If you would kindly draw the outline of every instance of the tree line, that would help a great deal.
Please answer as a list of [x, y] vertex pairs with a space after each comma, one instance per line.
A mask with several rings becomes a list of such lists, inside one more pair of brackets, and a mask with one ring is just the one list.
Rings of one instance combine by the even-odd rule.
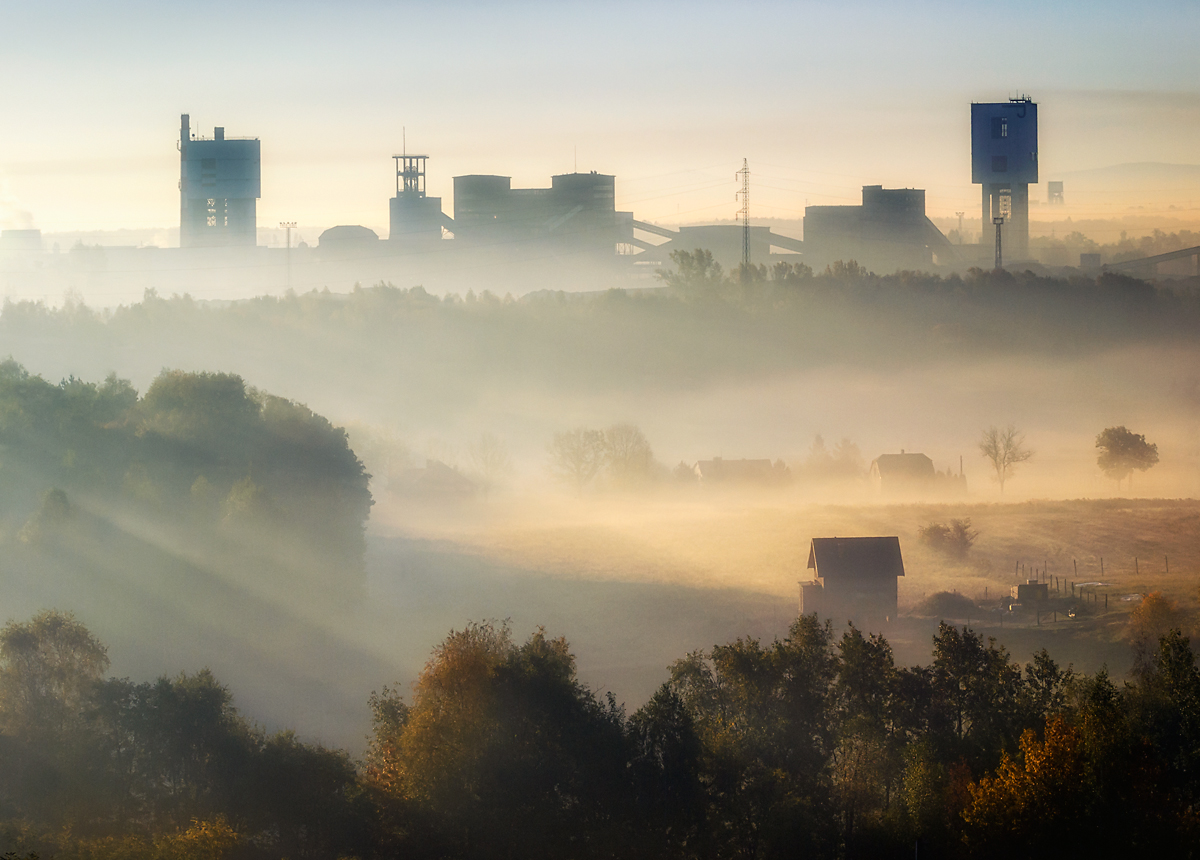
[[144, 683], [107, 677], [106, 649], [71, 615], [48, 611], [0, 630], [0, 836], [7, 850], [83, 858], [436, 857], [443, 858], [740, 857], [935, 857], [1047, 857], [1123, 850], [1145, 856], [1193, 856], [1200, 825], [1200, 676], [1189, 640], [1175, 629], [1142, 649], [1130, 680], [1116, 683], [1104, 670], [1088, 677], [1060, 667], [1043, 649], [1024, 665], [967, 627], [939, 626], [930, 666], [899, 667], [885, 638], [848, 626], [839, 634], [815, 616], [799, 617], [782, 640], [742, 639], [686, 655], [670, 666], [669, 681], [632, 715], [610, 695], [601, 696], [579, 681], [569, 644], [540, 630], [519, 643], [505, 623], [477, 623], [452, 633], [435, 649], [408, 696], [386, 686], [370, 698], [374, 730], [364, 762], [281, 733], [265, 734], [236, 711], [228, 691], [207, 671]]
[[[175, 363], [211, 355], [261, 378], [277, 378], [283, 367], [305, 367], [309, 386], [344, 392], [348, 376], [374, 397], [384, 393], [409, 409], [439, 408], [449, 379], [471, 391], [490, 390], [502, 382], [568, 391], [698, 386], [717, 379], [836, 364], [892, 367], [959, 359], [979, 360], [1000, 355], [1092, 355], [1129, 343], [1192, 344], [1200, 327], [1200, 298], [1192, 285], [1158, 286], [1117, 274], [1054, 279], [1029, 273], [981, 272], [943, 277], [914, 271], [875, 275], [847, 263], [810, 276], [797, 264], [780, 263], [785, 268], [742, 280], [694, 273], [695, 265], [672, 268], [670, 286], [646, 289], [616, 289], [588, 294], [544, 290], [510, 301], [432, 295], [421, 287], [359, 286], [342, 295], [321, 291], [259, 298], [223, 305], [148, 293], [143, 302], [103, 311], [72, 303], [57, 310], [32, 302], [7, 302], [0, 313], [0, 338], [17, 354], [70, 358], [69, 367], [124, 368], [146, 354]], [[138, 368], [150, 376], [162, 365]]]

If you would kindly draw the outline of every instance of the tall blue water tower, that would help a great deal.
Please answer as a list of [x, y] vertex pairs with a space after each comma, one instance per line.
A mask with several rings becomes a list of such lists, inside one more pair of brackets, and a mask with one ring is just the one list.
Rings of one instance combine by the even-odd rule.
[[1038, 183], [1038, 154], [1037, 105], [1027, 95], [1001, 103], [975, 103], [971, 104], [972, 183], [982, 185], [982, 212], [983, 240], [986, 244], [995, 218], [1003, 216], [1002, 236], [1006, 257], [1015, 260], [1027, 260], [1029, 251], [1029, 185]]

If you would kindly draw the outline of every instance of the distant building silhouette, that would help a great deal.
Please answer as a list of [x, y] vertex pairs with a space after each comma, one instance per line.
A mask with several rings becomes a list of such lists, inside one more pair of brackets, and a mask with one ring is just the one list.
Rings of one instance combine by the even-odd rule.
[[339, 225], [323, 231], [319, 236], [317, 250], [321, 259], [334, 259], [367, 255], [379, 247], [379, 237], [372, 229], [360, 225]]
[[0, 251], [41, 251], [44, 246], [40, 229], [6, 229], [0, 232]]
[[180, 150], [181, 159], [180, 190], [181, 200], [180, 247], [224, 247], [256, 244], [256, 201], [261, 195], [260, 141], [255, 138], [226, 138], [223, 127], [215, 128], [212, 140], [191, 136], [189, 114], [181, 115]]
[[929, 271], [935, 254], [943, 265], [958, 257], [954, 247], [925, 214], [925, 192], [921, 189], [886, 189], [881, 186], [863, 186], [861, 206], [809, 206], [804, 211], [804, 262], [818, 270], [837, 261], [855, 261], [869, 270], [885, 274], [897, 269]]
[[717, 457], [710, 460], [702, 460], [695, 463], [693, 471], [698, 481], [707, 484], [766, 484], [783, 483], [791, 479], [790, 471], [781, 459], [773, 462], [769, 459], [747, 459], [729, 460]]
[[[454, 210], [453, 229], [456, 240], [475, 245], [489, 245], [499, 252], [510, 246], [539, 242], [573, 255], [613, 257], [622, 238], [621, 224], [632, 224], [627, 218], [619, 218], [615, 208], [615, 176], [593, 172], [554, 175], [549, 188], [513, 189], [510, 177], [494, 175], [467, 175], [454, 177]], [[632, 225], [627, 230], [632, 237]]]
[[1003, 216], [1002, 241], [1006, 256], [1014, 260], [1026, 260], [1029, 254], [1029, 185], [1039, 182], [1037, 106], [1027, 95], [1002, 103], [972, 103], [971, 108], [972, 183], [982, 185], [982, 203], [981, 220], [985, 245], [994, 231], [993, 218]]
[[899, 454], [883, 454], [872, 461], [868, 474], [874, 488], [880, 495], [892, 497], [904, 496], [911, 497], [964, 494], [966, 490], [966, 480], [964, 475], [951, 473], [949, 469], [944, 473], [936, 471], [932, 460], [922, 453], [908, 453], [902, 450]]
[[440, 197], [427, 197], [426, 192], [426, 163], [428, 156], [403, 154], [393, 157], [396, 163], [396, 196], [390, 200], [389, 212], [390, 218], [389, 241], [400, 243], [420, 243], [442, 239], [442, 228], [453, 224], [443, 212]]

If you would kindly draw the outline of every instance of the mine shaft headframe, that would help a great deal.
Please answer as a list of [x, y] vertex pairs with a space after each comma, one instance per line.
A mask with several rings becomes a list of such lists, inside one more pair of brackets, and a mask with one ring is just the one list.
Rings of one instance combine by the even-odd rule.
[[402, 154], [393, 156], [396, 166], [396, 190], [397, 196], [414, 196], [422, 198], [426, 197], [426, 161], [429, 156], [421, 155]]

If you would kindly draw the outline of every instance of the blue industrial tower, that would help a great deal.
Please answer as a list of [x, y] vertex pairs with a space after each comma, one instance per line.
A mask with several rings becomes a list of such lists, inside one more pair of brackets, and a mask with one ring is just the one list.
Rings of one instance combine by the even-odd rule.
[[982, 210], [983, 240], [985, 244], [996, 217], [1005, 219], [1001, 228], [1006, 253], [1012, 260], [1028, 259], [1029, 235], [1029, 185], [1038, 183], [1038, 156], [1037, 105], [1026, 95], [1003, 103], [973, 103], [971, 107], [972, 183], [982, 184]]
[[180, 247], [209, 247], [254, 246], [256, 242], [256, 201], [261, 195], [260, 141], [255, 138], [226, 138], [223, 127], [215, 128], [212, 140], [191, 136], [189, 114], [181, 117], [180, 149], [181, 161], [180, 190], [181, 196]]

